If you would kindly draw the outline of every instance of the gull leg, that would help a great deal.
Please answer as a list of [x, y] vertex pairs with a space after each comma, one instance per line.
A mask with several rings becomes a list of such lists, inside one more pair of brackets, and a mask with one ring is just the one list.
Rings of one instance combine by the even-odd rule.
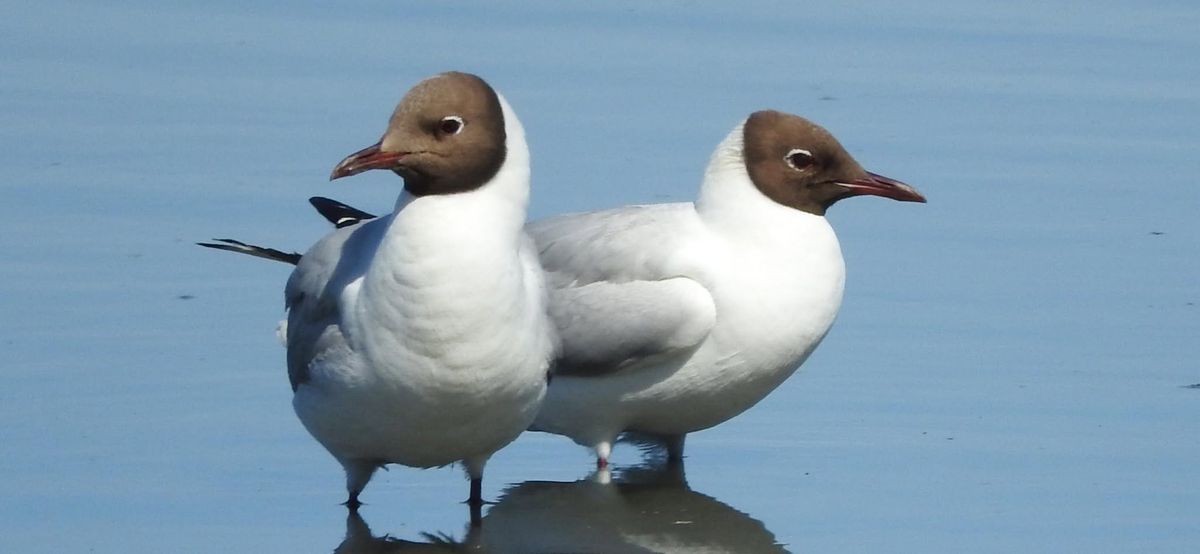
[[362, 504], [358, 497], [380, 465], [379, 463], [360, 460], [344, 460], [342, 463], [346, 473], [346, 483], [348, 495], [348, 499], [342, 504], [352, 511], [356, 511]]
[[609, 458], [612, 446], [611, 441], [605, 441], [598, 442], [594, 447], [597, 459], [597, 469], [602, 470], [606, 469], [609, 464]]
[[664, 441], [667, 451], [667, 464], [669, 467], [683, 464], [684, 454], [683, 456], [685, 442], [686, 438], [686, 434], [681, 434], [664, 437]]

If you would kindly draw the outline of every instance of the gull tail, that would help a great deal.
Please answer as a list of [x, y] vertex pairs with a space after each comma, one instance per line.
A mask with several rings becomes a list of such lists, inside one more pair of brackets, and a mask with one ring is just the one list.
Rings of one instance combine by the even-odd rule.
[[212, 239], [214, 242], [203, 242], [195, 243], [200, 246], [240, 253], [271, 260], [287, 263], [293, 265], [298, 264], [302, 256], [298, 253], [292, 252], [284, 252], [279, 250], [252, 245], [231, 239]]

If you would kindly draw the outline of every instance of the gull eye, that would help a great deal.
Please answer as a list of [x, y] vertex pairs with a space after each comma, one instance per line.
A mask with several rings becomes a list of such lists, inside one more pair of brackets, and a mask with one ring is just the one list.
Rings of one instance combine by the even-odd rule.
[[815, 160], [811, 152], [803, 149], [792, 149], [785, 157], [786, 164], [799, 171], [803, 171], [809, 168], [815, 164]]
[[461, 132], [465, 125], [465, 123], [461, 117], [457, 116], [447, 116], [440, 121], [438, 128], [443, 134], [450, 135], [455, 135]]

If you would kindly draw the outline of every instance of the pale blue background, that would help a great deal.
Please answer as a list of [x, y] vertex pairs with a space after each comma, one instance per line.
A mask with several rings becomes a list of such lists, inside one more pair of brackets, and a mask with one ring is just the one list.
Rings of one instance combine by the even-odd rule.
[[[767, 107], [804, 114], [831, 129], [868, 169], [913, 183], [931, 199], [927, 206], [854, 198], [829, 214], [841, 237], [850, 277], [838, 325], [800, 373], [751, 412], [690, 440], [687, 478], [695, 491], [757, 521], [790, 551], [1185, 552], [1200, 542], [1200, 390], [1183, 387], [1200, 381], [1200, 6], [1194, 2], [593, 2], [528, 1], [509, 7], [463, 2], [286, 5], [281, 2], [134, 2], [5, 2], [0, 11], [0, 251], [0, 337], [5, 355], [0, 384], [0, 552], [329, 552], [341, 542], [345, 529], [340, 469], [295, 420], [276, 338], [287, 266], [195, 248], [193, 241], [226, 236], [301, 251], [327, 229], [304, 200], [321, 193], [376, 211], [389, 208], [400, 183], [382, 172], [328, 184], [328, 171], [343, 156], [376, 140], [400, 94], [420, 79], [448, 68], [479, 72], [507, 96], [526, 124], [534, 157], [533, 217], [630, 203], [691, 199], [711, 148], [748, 112]], [[424, 531], [463, 537], [466, 485], [457, 470], [424, 471], [399, 468], [375, 478], [363, 514], [376, 533], [418, 540]], [[589, 453], [558, 437], [528, 434], [497, 455], [488, 468], [487, 497], [527, 480], [575, 481], [589, 472]], [[626, 446], [616, 454], [619, 465], [635, 464], [638, 453]]]

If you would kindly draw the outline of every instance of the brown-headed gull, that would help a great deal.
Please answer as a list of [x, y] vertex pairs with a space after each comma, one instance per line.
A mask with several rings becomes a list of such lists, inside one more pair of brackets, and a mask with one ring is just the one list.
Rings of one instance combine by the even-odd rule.
[[470, 502], [477, 514], [484, 466], [490, 456], [530, 426], [544, 395], [556, 339], [544, 306], [546, 291], [535, 248], [522, 229], [529, 193], [529, 154], [522, 126], [504, 98], [479, 77], [451, 71], [418, 83], [399, 103], [380, 142], [345, 158], [333, 171], [331, 180], [374, 169], [392, 170], [405, 180], [393, 213], [358, 224], [340, 226], [301, 256], [227, 242], [222, 247], [297, 264], [286, 286], [288, 374], [294, 391], [293, 407], [305, 427], [345, 467], [349, 507], [359, 506], [359, 495], [377, 468], [392, 463], [426, 469], [461, 462], [471, 480]]
[[697, 202], [633, 206], [550, 218], [525, 227], [537, 244], [550, 288], [550, 312], [563, 342], [552, 382], [533, 429], [564, 435], [595, 450], [598, 466], [605, 467], [614, 441], [624, 432], [666, 444], [670, 461], [681, 461], [685, 434], [715, 426], [749, 409], [777, 387], [805, 361], [829, 331], [842, 301], [845, 268], [837, 237], [824, 215], [832, 204], [852, 196], [871, 195], [924, 203], [924, 197], [907, 184], [865, 171], [827, 130], [801, 117], [773, 110], [753, 113], [721, 142], [709, 161]]
[[[755, 405], [798, 369], [829, 331], [840, 307], [846, 273], [837, 237], [824, 215], [830, 205], [852, 196], [872, 195], [910, 202], [926, 202], [923, 196], [907, 184], [864, 170], [828, 131], [802, 117], [776, 111], [761, 111], [750, 115], [720, 143], [709, 161], [697, 202], [632, 206], [596, 212], [560, 216], [527, 224], [526, 229], [536, 242], [550, 288], [549, 310], [561, 340], [552, 383], [532, 429], [565, 435], [595, 451], [598, 465], [605, 468], [613, 444], [621, 433], [666, 445], [669, 461], [681, 461], [686, 434], [720, 424]], [[328, 199], [314, 198], [313, 203], [330, 222], [356, 224], [373, 216]], [[271, 258], [272, 250], [227, 240], [210, 246]]]

